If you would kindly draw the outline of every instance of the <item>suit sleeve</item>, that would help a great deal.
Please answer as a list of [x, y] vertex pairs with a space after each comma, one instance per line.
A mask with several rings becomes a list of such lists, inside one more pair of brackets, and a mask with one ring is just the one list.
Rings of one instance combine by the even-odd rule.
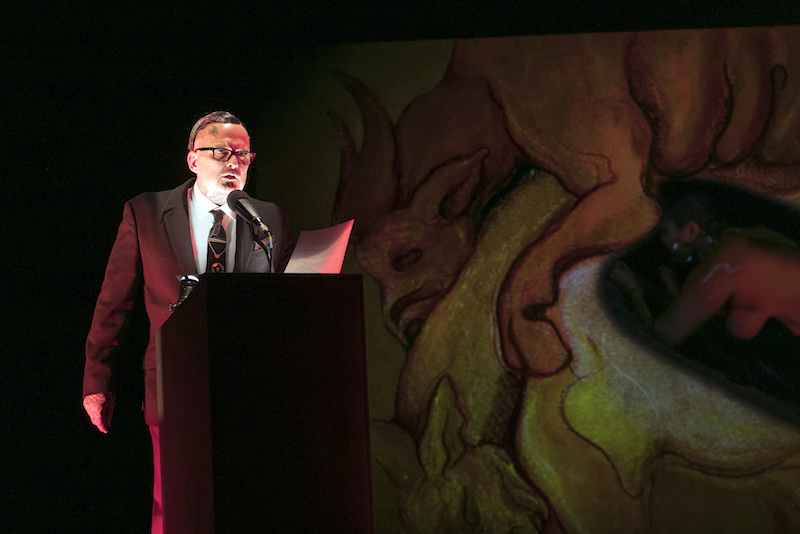
[[86, 343], [86, 356], [83, 385], [83, 396], [108, 391], [114, 362], [118, 351], [118, 341], [142, 286], [142, 264], [135, 215], [129, 201], [124, 208], [123, 217], [108, 262], [100, 294], [96, 304], [90, 330]]

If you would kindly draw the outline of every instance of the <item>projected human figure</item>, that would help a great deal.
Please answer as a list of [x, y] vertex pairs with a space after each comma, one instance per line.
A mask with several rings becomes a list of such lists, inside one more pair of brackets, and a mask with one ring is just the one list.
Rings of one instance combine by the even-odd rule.
[[659, 238], [676, 258], [696, 263], [667, 309], [654, 320], [651, 331], [668, 346], [679, 346], [713, 316], [719, 314], [724, 315], [727, 329], [736, 338], [748, 340], [756, 336], [769, 318], [774, 317], [795, 335], [800, 336], [800, 246], [793, 240], [773, 230], [762, 227], [730, 227], [718, 209], [710, 206], [710, 199], [702, 193], [690, 193], [677, 199], [668, 190], [662, 198], [663, 215], [659, 228]]

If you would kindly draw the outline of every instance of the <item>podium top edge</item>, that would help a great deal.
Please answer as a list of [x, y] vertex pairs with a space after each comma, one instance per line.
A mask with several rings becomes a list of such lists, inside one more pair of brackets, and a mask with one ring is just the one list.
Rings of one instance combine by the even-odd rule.
[[235, 273], [206, 273], [198, 275], [201, 282], [204, 280], [211, 280], [223, 277], [274, 278], [309, 278], [332, 279], [350, 279], [363, 280], [363, 274], [332, 274], [310, 273]]

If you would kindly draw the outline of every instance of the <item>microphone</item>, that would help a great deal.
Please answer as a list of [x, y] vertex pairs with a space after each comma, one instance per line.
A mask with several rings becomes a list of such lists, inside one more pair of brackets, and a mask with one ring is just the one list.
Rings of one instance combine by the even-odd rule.
[[252, 227], [261, 229], [267, 235], [268, 245], [266, 247], [256, 235], [255, 231], [251, 231], [254, 239], [259, 242], [266, 253], [269, 267], [269, 272], [274, 274], [273, 253], [274, 243], [273, 236], [267, 225], [263, 221], [252, 203], [248, 194], [240, 190], [234, 190], [228, 195], [227, 204], [231, 210], [241, 217]]
[[248, 223], [257, 227], [263, 231], [269, 238], [272, 242], [272, 235], [268, 227], [261, 218], [252, 203], [250, 197], [246, 192], [239, 190], [234, 190], [227, 196], [227, 205], [236, 213], [245, 219]]

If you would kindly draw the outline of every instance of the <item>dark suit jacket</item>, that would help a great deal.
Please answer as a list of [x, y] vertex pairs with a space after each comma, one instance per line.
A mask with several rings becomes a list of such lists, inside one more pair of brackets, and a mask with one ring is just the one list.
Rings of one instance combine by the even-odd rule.
[[[179, 295], [179, 276], [185, 274], [197, 274], [192, 248], [188, 210], [187, 189], [195, 183], [193, 179], [172, 190], [139, 195], [125, 204], [122, 222], [110, 255], [86, 344], [86, 359], [82, 395], [107, 392], [120, 333], [137, 297], [143, 291], [144, 304], [150, 324], [150, 337], [143, 364], [145, 371], [145, 417], [148, 424], [157, 425], [155, 375], [155, 333], [170, 316], [170, 304], [176, 303]], [[274, 204], [253, 199], [253, 204], [274, 235], [274, 257], [276, 268], [284, 267], [292, 249], [287, 213]], [[268, 272], [267, 258], [263, 250], [256, 246], [246, 222], [237, 217], [235, 272]]]

